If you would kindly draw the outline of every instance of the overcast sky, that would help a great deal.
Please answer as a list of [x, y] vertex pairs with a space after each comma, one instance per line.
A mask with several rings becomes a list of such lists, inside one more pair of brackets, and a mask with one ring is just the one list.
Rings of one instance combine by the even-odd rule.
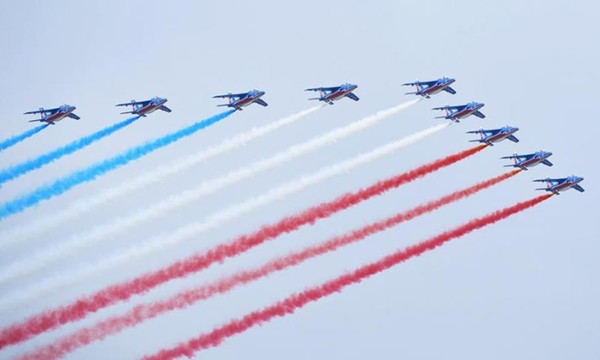
[[209, 232], [194, 242], [105, 273], [84, 286], [75, 287], [0, 319], [2, 327], [47, 307], [65, 303], [81, 295], [169, 263], [320, 202], [470, 146], [464, 131], [510, 125], [519, 127], [519, 143], [503, 142], [465, 161], [269, 243], [200, 274], [168, 284], [130, 302], [103, 310], [83, 321], [0, 352], [0, 358], [10, 357], [58, 339], [60, 335], [124, 311], [133, 305], [159, 299], [344, 232], [503, 172], [501, 156], [545, 150], [552, 151], [554, 167], [538, 166], [490, 190], [347, 247], [197, 305], [159, 317], [70, 354], [73, 359], [130, 359], [173, 345], [241, 315], [340, 274], [488, 212], [535, 196], [533, 178], [583, 175], [585, 194], [569, 191], [523, 213], [469, 235], [308, 306], [293, 315], [277, 319], [225, 341], [221, 346], [198, 354], [202, 359], [236, 359], [247, 357], [269, 359], [441, 359], [597, 359], [600, 352], [600, 320], [598, 192], [597, 115], [600, 53], [597, 42], [599, 5], [592, 1], [314, 1], [70, 1], [4, 1], [0, 15], [2, 140], [31, 128], [26, 111], [68, 103], [76, 106], [80, 121], [66, 119], [0, 154], [1, 168], [16, 164], [123, 119], [113, 104], [159, 96], [168, 98], [172, 113], [158, 112], [85, 149], [2, 186], [0, 196], [2, 202], [138, 144], [217, 113], [214, 94], [262, 89], [269, 107], [252, 106], [218, 124], [74, 190], [0, 222], [0, 232], [22, 225], [143, 173], [255, 127], [309, 107], [304, 88], [352, 82], [358, 84], [359, 103], [345, 99], [252, 144], [90, 212], [36, 240], [0, 254], [5, 265], [113, 218], [119, 217], [310, 138], [407, 100], [403, 82], [448, 76], [456, 78], [457, 95], [440, 94], [372, 128], [178, 210], [153, 223], [129, 231], [21, 283], [0, 287], [0, 293], [9, 293], [57, 272], [70, 271], [208, 216], [215, 211], [248, 199], [280, 184], [443, 121], [435, 118], [431, 107], [476, 100], [486, 103], [484, 120], [473, 117], [411, 147], [272, 204], [229, 225]]

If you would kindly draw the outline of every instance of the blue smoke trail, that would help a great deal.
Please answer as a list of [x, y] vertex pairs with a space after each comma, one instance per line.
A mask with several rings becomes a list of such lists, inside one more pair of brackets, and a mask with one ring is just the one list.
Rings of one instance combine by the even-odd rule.
[[62, 157], [84, 148], [101, 139], [134, 122], [138, 117], [136, 116], [115, 124], [89, 135], [74, 141], [66, 145], [52, 151], [41, 155], [36, 158], [26, 161], [20, 164], [9, 167], [0, 171], [0, 186], [4, 183], [14, 179], [36, 169], [38, 169]]
[[85, 182], [91, 181], [104, 174], [127, 164], [132, 161], [183, 138], [191, 135], [200, 130], [208, 127], [224, 119], [236, 111], [231, 110], [212, 117], [195, 123], [183, 129], [129, 149], [118, 155], [95, 164], [85, 169], [74, 172], [48, 185], [42, 186], [32, 192], [0, 205], [0, 219], [13, 215], [35, 205], [44, 200], [60, 195], [74, 187]]
[[45, 124], [35, 128], [28, 130], [21, 134], [12, 137], [0, 142], [0, 151], [7, 149], [28, 138], [39, 132], [44, 129], [49, 125]]

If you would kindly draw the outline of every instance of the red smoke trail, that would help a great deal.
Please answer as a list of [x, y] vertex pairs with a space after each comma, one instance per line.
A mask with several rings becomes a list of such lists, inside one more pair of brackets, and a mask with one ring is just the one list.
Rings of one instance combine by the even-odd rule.
[[0, 349], [12, 344], [21, 342], [41, 333], [83, 318], [88, 314], [121, 301], [125, 301], [134, 295], [144, 293], [166, 282], [176, 278], [181, 278], [202, 270], [214, 263], [222, 261], [227, 258], [235, 256], [278, 236], [284, 233], [293, 231], [304, 225], [309, 224], [338, 212], [445, 167], [467, 158], [484, 149], [488, 145], [480, 145], [432, 162], [394, 177], [378, 182], [373, 185], [355, 192], [342, 195], [332, 201], [323, 203], [297, 214], [286, 217], [274, 224], [265, 226], [254, 233], [241, 236], [228, 243], [219, 245], [204, 253], [194, 255], [183, 260], [174, 263], [162, 269], [150, 272], [123, 283], [110, 286], [91, 295], [81, 298], [73, 303], [32, 316], [20, 323], [14, 324], [0, 331]]
[[498, 221], [531, 207], [551, 197], [551, 194], [546, 194], [495, 212], [474, 220], [422, 242], [391, 254], [376, 262], [361, 267], [351, 272], [317, 286], [292, 295], [285, 299], [261, 310], [252, 312], [241, 318], [229, 322], [209, 332], [179, 344], [172, 348], [163, 350], [155, 354], [144, 358], [146, 360], [158, 360], [171, 359], [183, 356], [193, 357], [194, 352], [216, 346], [229, 337], [241, 333], [250, 328], [270, 320], [275, 317], [279, 317], [291, 314], [305, 305], [342, 290], [347, 286], [354, 284], [382, 271], [386, 270], [402, 262], [436, 248], [451, 240]]
[[182, 292], [168, 299], [148, 304], [137, 305], [125, 314], [101, 321], [90, 327], [81, 329], [51, 344], [23, 357], [23, 359], [56, 359], [92, 342], [99, 341], [111, 335], [172, 310], [181, 309], [217, 294], [226, 292], [237, 286], [246, 284], [277, 271], [296, 265], [306, 260], [335, 250], [341, 247], [361, 240], [369, 236], [419, 216], [433, 211], [443, 206], [465, 198], [510, 178], [522, 170], [517, 169], [471, 186], [388, 218], [333, 238], [323, 243], [308, 247], [300, 251], [274, 260], [254, 269], [243, 271], [212, 283], [198, 288]]

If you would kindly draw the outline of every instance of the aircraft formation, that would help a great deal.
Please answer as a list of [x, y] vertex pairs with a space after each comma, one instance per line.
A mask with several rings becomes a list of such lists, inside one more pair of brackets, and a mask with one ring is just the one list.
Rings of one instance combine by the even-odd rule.
[[[428, 81], [419, 81], [404, 83], [403, 86], [414, 86], [416, 90], [404, 94], [421, 96], [428, 99], [433, 95], [444, 92], [454, 95], [458, 92], [450, 86], [456, 82], [454, 78], [443, 77], [436, 80]], [[355, 101], [361, 100], [354, 92], [359, 86], [355, 84], [346, 83], [338, 86], [309, 88], [304, 91], [319, 92], [319, 97], [311, 98], [307, 100], [316, 100], [331, 105], [345, 97]], [[252, 104], [257, 104], [267, 108], [268, 103], [261, 98], [265, 95], [265, 91], [254, 89], [243, 93], [230, 93], [212, 96], [218, 99], [227, 99], [227, 103], [216, 105], [220, 107], [228, 107], [238, 111]], [[445, 115], [434, 117], [452, 121], [456, 123], [472, 115], [482, 119], [487, 117], [480, 111], [486, 104], [474, 101], [460, 105], [447, 105], [440, 107], [435, 107], [431, 110], [438, 110], [445, 111]], [[142, 118], [158, 110], [169, 112], [173, 111], [164, 104], [169, 100], [159, 97], [154, 97], [150, 99], [141, 101], [131, 100], [131, 102], [116, 104], [117, 107], [131, 107], [130, 111], [121, 112], [121, 114], [132, 114]], [[520, 141], [514, 134], [520, 129], [517, 127], [505, 126], [497, 129], [483, 129], [468, 131], [467, 134], [480, 134], [480, 139], [469, 141], [482, 143], [491, 146], [506, 139], [516, 143]], [[39, 119], [30, 120], [30, 122], [42, 122], [53, 125], [57, 122], [67, 117], [77, 120], [81, 119], [78, 115], [74, 114], [75, 106], [65, 104], [58, 107], [49, 109], [39, 108], [39, 110], [25, 112], [24, 114], [39, 114]], [[554, 165], [547, 159], [554, 153], [542, 150], [529, 154], [515, 154], [501, 158], [514, 160], [514, 164], [504, 166], [526, 170], [541, 163], [550, 167]], [[575, 175], [562, 178], [554, 178], [536, 179], [535, 182], [545, 182], [547, 187], [535, 189], [550, 192], [557, 195], [561, 192], [572, 188], [580, 192], [586, 191], [578, 184], [585, 179]]]

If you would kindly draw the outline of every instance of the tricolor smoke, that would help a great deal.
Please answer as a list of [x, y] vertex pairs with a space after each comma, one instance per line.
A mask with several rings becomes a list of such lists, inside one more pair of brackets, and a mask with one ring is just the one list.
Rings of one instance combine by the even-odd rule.
[[257, 268], [236, 273], [228, 277], [195, 289], [182, 292], [170, 298], [149, 304], [138, 305], [122, 315], [103, 320], [92, 326], [77, 331], [47, 346], [43, 347], [28, 355], [28, 357], [50, 359], [62, 357], [78, 348], [95, 341], [99, 341], [110, 335], [117, 333], [129, 327], [135, 326], [146, 320], [153, 318], [170, 311], [181, 309], [217, 294], [224, 293], [237, 286], [244, 285], [275, 272], [297, 265], [311, 258], [330, 252], [407, 221], [474, 194], [510, 178], [522, 170], [511, 171], [501, 175], [466, 188], [375, 223], [364, 226], [343, 235], [337, 236], [323, 243], [308, 247], [302, 250], [276, 259]]
[[115, 186], [91, 197], [82, 199], [63, 210], [35, 219], [25, 225], [11, 229], [0, 236], [0, 250], [6, 247], [32, 238], [41, 235], [50, 228], [56, 227], [110, 201], [163, 180], [164, 179], [194, 167], [201, 163], [210, 159], [241, 147], [252, 141], [267, 135], [281, 128], [292, 124], [320, 109], [325, 105], [313, 107], [260, 127], [255, 128], [226, 140], [218, 145], [205, 149], [157, 169]]
[[[17, 165], [12, 166], [0, 171], [0, 185], [32, 171], [40, 168], [67, 155], [71, 154], [88, 146], [96, 142], [131, 124], [139, 118], [136, 116], [107, 127], [90, 135], [82, 137], [64, 146]], [[44, 129], [47, 125], [42, 125], [39, 129]]]
[[[159, 252], [181, 243], [268, 204], [335, 176], [346, 173], [359, 166], [373, 161], [445, 129], [451, 123], [446, 123], [434, 126], [350, 159], [322, 169], [315, 173], [284, 184], [264, 194], [234, 206], [216, 212], [208, 217], [202, 222], [192, 224], [176, 230], [167, 236], [161, 236], [127, 250], [119, 251], [117, 255], [95, 263], [91, 266], [63, 276], [56, 276], [55, 280], [44, 285], [36, 284], [35, 287], [38, 294], [44, 289], [58, 290], [62, 287], [104, 270], [110, 270], [123, 264], [127, 264], [150, 254]], [[130, 216], [123, 217], [108, 225], [99, 228], [86, 235], [74, 238], [67, 242], [56, 245], [49, 249], [33, 255], [25, 260], [6, 267], [0, 274], [0, 283], [14, 280], [39, 270], [50, 264], [58, 261], [124, 230], [154, 219], [196, 199], [202, 194], [208, 194], [219, 189], [229, 181], [241, 181], [244, 177], [227, 175], [218, 179], [209, 181], [209, 186], [200, 185], [197, 189], [212, 189], [209, 191], [188, 191], [170, 198]], [[248, 175], [254, 173], [243, 169], [233, 173]], [[256, 165], [250, 165], [248, 169], [254, 169]], [[0, 303], [0, 309], [4, 307]]]
[[235, 110], [231, 110], [212, 117], [195, 123], [189, 126], [170, 134], [161, 137], [149, 142], [129, 149], [123, 153], [95, 164], [85, 169], [74, 172], [47, 185], [42, 186], [35, 190], [27, 194], [0, 205], [0, 219], [16, 214], [43, 201], [62, 194], [67, 191], [80, 184], [91, 181], [111, 171], [116, 169], [183, 138], [189, 136], [222, 120], [232, 114]]
[[146, 360], [161, 360], [172, 359], [183, 356], [192, 357], [198, 351], [217, 346], [227, 338], [243, 332], [250, 328], [268, 321], [276, 317], [281, 317], [292, 313], [306, 305], [322, 298], [341, 291], [346, 287], [359, 282], [371, 276], [388, 269], [413, 257], [417, 256], [434, 249], [453, 239], [457, 238], [476, 230], [499, 221], [536, 205], [553, 195], [542, 195], [503, 209], [474, 220], [422, 242], [398, 251], [387, 256], [378, 261], [368, 264], [334, 279], [317, 286], [292, 295], [279, 302], [260, 310], [252, 312], [241, 318], [233, 320], [206, 333], [170, 348], [144, 358]]
[[82, 318], [89, 314], [116, 303], [127, 300], [134, 295], [146, 292], [173, 279], [185, 277], [202, 270], [213, 264], [242, 253], [282, 234], [294, 231], [302, 226], [330, 216], [338, 212], [433, 172], [467, 158], [484, 149], [487, 145], [480, 145], [435, 161], [394, 177], [379, 182], [355, 192], [342, 195], [331, 201], [323, 203], [297, 214], [286, 217], [274, 224], [265, 226], [251, 234], [241, 236], [230, 242], [219, 245], [209, 251], [194, 255], [164, 268], [147, 273], [132, 280], [113, 285], [91, 295], [81, 298], [73, 303], [62, 307], [47, 311], [6, 328], [0, 331], [0, 349], [6, 346], [24, 341], [36, 335]]
[[[49, 125], [45, 124], [28, 130], [18, 135], [13, 136], [0, 142], [0, 151], [5, 150], [32, 136], [36, 134], [47, 127]], [[2, 182], [0, 180], [0, 185]]]

